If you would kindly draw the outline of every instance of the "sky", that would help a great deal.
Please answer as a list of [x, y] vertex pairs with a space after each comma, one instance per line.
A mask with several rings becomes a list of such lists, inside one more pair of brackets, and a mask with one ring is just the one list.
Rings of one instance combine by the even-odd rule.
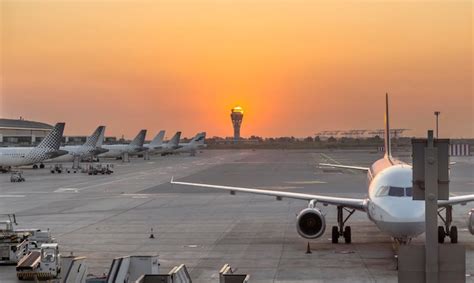
[[474, 137], [473, 50], [473, 1], [382, 1], [222, 0], [116, 1], [112, 0], [50, 1], [0, 0], [0, 80], [0, 117], [29, 119], [50, 123], [66, 121], [66, 135], [87, 135], [100, 124], [108, 126], [106, 135], [132, 137], [144, 127], [153, 135], [161, 129], [167, 130], [167, 136], [180, 129], [188, 137], [203, 129], [211, 136], [229, 136], [233, 134], [230, 113], [232, 107], [239, 105], [245, 110], [241, 135], [310, 137], [321, 130], [372, 129], [383, 128], [384, 102], [386, 92], [390, 94], [391, 127], [412, 129], [407, 135], [421, 136], [434, 127], [434, 110], [440, 111], [440, 137]]

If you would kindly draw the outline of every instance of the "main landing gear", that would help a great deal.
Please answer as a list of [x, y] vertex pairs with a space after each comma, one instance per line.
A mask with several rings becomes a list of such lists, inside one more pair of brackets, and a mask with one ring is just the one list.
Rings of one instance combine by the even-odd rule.
[[[457, 243], [458, 241], [458, 234], [457, 227], [455, 226], [451, 226], [452, 222], [452, 206], [447, 206], [438, 210], [438, 215], [444, 223], [444, 227], [442, 226], [438, 226], [438, 242], [440, 243], [444, 243], [445, 239], [445, 237], [449, 237], [451, 241], [451, 243]], [[444, 218], [441, 214], [444, 209], [445, 213], [445, 217]]]
[[[332, 229], [332, 243], [338, 243], [339, 237], [344, 237], [345, 243], [351, 243], [351, 227], [349, 226], [343, 227], [346, 222], [355, 211], [355, 209], [348, 209], [338, 205], [337, 210], [337, 216], [338, 226], [333, 226]], [[344, 220], [343, 212], [344, 210], [348, 212], [349, 213], [345, 219]]]

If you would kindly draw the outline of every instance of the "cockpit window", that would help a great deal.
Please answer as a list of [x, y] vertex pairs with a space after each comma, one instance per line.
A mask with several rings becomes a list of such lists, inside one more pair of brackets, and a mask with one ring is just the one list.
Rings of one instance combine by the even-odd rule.
[[405, 194], [405, 189], [401, 187], [389, 187], [389, 191], [388, 195], [390, 196], [399, 197], [403, 197]]
[[412, 197], [412, 189], [411, 187], [405, 188], [401, 187], [385, 186], [381, 186], [378, 191], [376, 195], [378, 197], [388, 196], [397, 197]]

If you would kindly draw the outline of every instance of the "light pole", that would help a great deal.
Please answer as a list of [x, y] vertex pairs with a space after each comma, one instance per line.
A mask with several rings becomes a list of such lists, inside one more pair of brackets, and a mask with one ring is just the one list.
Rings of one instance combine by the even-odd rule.
[[438, 140], [439, 136], [439, 131], [438, 124], [439, 116], [441, 112], [439, 111], [435, 111], [434, 113], [436, 117], [436, 137]]

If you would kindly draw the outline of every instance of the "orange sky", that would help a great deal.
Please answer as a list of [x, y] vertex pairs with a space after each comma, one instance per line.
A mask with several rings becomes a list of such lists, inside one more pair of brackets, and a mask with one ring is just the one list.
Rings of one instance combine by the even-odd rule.
[[245, 111], [241, 135], [286, 136], [309, 136], [321, 130], [382, 128], [385, 91], [391, 93], [392, 126], [413, 129], [411, 134], [421, 135], [434, 126], [434, 110], [441, 110], [441, 135], [451, 137], [474, 137], [474, 122], [472, 24], [473, 5], [471, 1], [345, 1], [251, 0], [89, 1], [24, 1], [2, 0], [1, 5], [1, 77], [0, 117], [20, 117], [52, 123], [64, 120], [67, 124], [66, 134], [88, 134], [99, 124], [107, 124], [107, 135], [123, 135], [131, 137], [142, 128], [148, 128], [152, 135], [165, 128], [169, 137], [175, 130], [182, 130], [185, 137], [205, 129], [209, 135], [231, 136], [232, 130], [229, 116], [232, 106], [241, 105]]

